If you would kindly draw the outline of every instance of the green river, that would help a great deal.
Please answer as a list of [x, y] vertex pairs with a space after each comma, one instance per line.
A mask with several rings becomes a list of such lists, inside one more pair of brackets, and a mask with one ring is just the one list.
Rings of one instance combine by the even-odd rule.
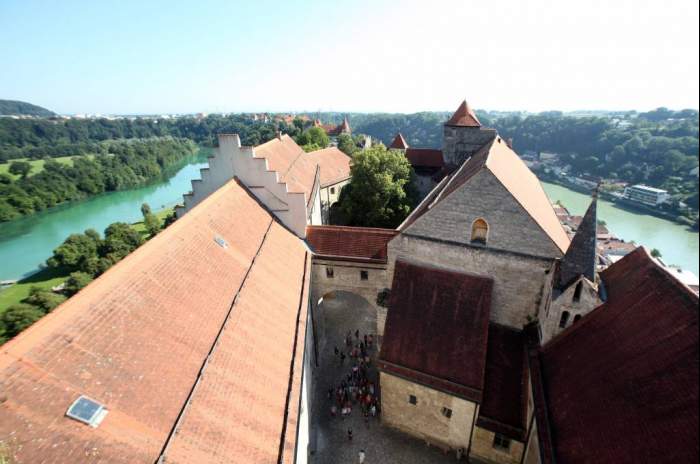
[[[691, 231], [686, 227], [666, 220], [643, 214], [635, 213], [622, 209], [609, 201], [599, 200], [598, 207], [598, 219], [605, 221], [610, 232], [619, 238], [645, 246], [651, 250], [655, 248], [661, 252], [663, 261], [670, 265], [677, 265], [698, 275], [699, 239], [698, 233]], [[543, 182], [542, 185], [552, 201], [560, 200], [563, 205], [574, 215], [583, 215], [590, 204], [590, 197], [558, 185]]]
[[[116, 221], [135, 222], [141, 219], [140, 207], [143, 202], [149, 203], [153, 211], [172, 206], [182, 200], [182, 194], [191, 189], [190, 179], [199, 178], [199, 168], [206, 166], [206, 152], [202, 151], [199, 155], [184, 160], [176, 166], [160, 181], [135, 189], [105, 194], [81, 201], [67, 204], [17, 220], [0, 224], [0, 280], [21, 278], [35, 271], [52, 254], [52, 250], [70, 234], [93, 228], [101, 232], [111, 223]], [[660, 250], [667, 263], [681, 266], [698, 274], [698, 235], [684, 227], [661, 219], [620, 209], [610, 202], [601, 201], [599, 205], [599, 219], [605, 220], [612, 233], [619, 237]], [[590, 197], [557, 185], [542, 183], [552, 201], [560, 200], [573, 214], [583, 214], [590, 201]]]
[[154, 211], [173, 206], [182, 201], [182, 194], [191, 190], [191, 179], [200, 178], [199, 169], [206, 166], [206, 155], [210, 152], [203, 148], [197, 155], [181, 160], [177, 165], [170, 167], [161, 180], [133, 189], [103, 194], [83, 200], [62, 205], [16, 220], [0, 224], [0, 280], [17, 279], [32, 273], [51, 255], [53, 250], [70, 234], [80, 232], [92, 228], [102, 233], [109, 224], [118, 221], [133, 223], [142, 220], [140, 208], [143, 203], [148, 203]]

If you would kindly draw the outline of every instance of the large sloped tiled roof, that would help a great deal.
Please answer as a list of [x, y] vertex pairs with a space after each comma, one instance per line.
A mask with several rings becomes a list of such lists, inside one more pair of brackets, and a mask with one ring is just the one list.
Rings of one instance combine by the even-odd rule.
[[539, 356], [552, 438], [540, 436], [544, 450], [551, 449], [554, 455], [543, 455], [543, 462], [698, 462], [698, 296], [679, 282], [650, 257], [645, 249], [639, 248], [601, 273], [608, 293], [607, 301], [545, 346]]
[[487, 278], [400, 260], [396, 262], [383, 343], [378, 366], [384, 371], [479, 403], [482, 397], [486, 359], [488, 331], [493, 281]]
[[489, 329], [484, 392], [477, 425], [520, 441], [524, 441], [527, 428], [528, 381], [527, 362], [523, 332], [491, 322]]
[[314, 158], [308, 157], [304, 151], [290, 136], [285, 134], [255, 147], [255, 157], [267, 159], [269, 170], [278, 172], [280, 181], [286, 183], [289, 192], [306, 194], [307, 202], [311, 201], [318, 168]]
[[409, 226], [438, 203], [460, 188], [479, 172], [483, 169], [487, 169], [493, 174], [552, 241], [563, 253], [568, 249], [569, 239], [537, 177], [533, 174], [517, 155], [499, 136], [492, 141], [485, 145], [449, 176], [444, 179], [409, 216], [399, 228], [403, 230]]
[[398, 231], [391, 229], [369, 228], [363, 227], [329, 226], [307, 226], [306, 233], [306, 241], [317, 256], [328, 258], [338, 258], [342, 259], [349, 258], [385, 263], [387, 259], [387, 245], [390, 240], [397, 235]]
[[443, 154], [442, 150], [426, 148], [406, 148], [405, 155], [413, 167], [420, 168], [424, 167], [427, 168], [442, 168], [444, 164]]
[[471, 127], [481, 127], [481, 124], [476, 115], [465, 100], [464, 100], [453, 115], [447, 122], [446, 125], [450, 126]]
[[349, 179], [351, 175], [350, 169], [351, 163], [351, 158], [335, 146], [311, 152], [306, 155], [319, 166], [320, 172], [320, 182], [322, 187], [334, 184], [341, 181]]
[[[274, 220], [236, 180], [229, 181], [188, 213], [13, 340], [0, 347], [0, 435], [19, 462], [73, 463], [77, 462], [154, 463], [163, 451], [171, 463], [277, 462], [281, 453], [288, 463], [295, 443], [303, 342], [306, 314], [304, 295], [308, 294], [309, 260], [303, 243]], [[109, 412], [97, 429], [65, 417], [69, 406], [81, 394], [103, 403]]]

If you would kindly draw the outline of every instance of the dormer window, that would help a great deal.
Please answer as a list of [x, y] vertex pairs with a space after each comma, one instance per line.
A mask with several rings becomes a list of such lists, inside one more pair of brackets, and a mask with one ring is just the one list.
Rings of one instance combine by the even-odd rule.
[[487, 222], [483, 218], [479, 218], [474, 221], [472, 225], [471, 238], [471, 243], [486, 245], [488, 239], [489, 227]]

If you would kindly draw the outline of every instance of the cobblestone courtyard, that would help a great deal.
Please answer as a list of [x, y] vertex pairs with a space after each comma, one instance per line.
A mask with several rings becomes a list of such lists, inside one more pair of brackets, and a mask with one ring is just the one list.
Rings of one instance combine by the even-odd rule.
[[[366, 464], [433, 464], [456, 463], [455, 455], [447, 455], [438, 449], [382, 426], [379, 418], [371, 418], [367, 427], [360, 406], [354, 407], [351, 416], [347, 418], [331, 417], [330, 410], [333, 401], [327, 399], [328, 389], [337, 387], [352, 368], [351, 358], [346, 359], [343, 367], [334, 353], [334, 347], [345, 349], [344, 340], [347, 332], [359, 330], [361, 335], [376, 332], [376, 315], [372, 307], [362, 298], [356, 295], [344, 292], [338, 292], [333, 299], [325, 298], [317, 313], [319, 344], [319, 366], [316, 372], [315, 413], [313, 418], [314, 426], [318, 432], [317, 450], [311, 462], [315, 464], [349, 464], [358, 462], [358, 453], [362, 448], [366, 453]], [[372, 367], [368, 373], [369, 379], [378, 385], [378, 374], [375, 367], [377, 352], [374, 348], [371, 353], [372, 359]], [[349, 441], [347, 436], [348, 428], [353, 430], [353, 440]]]

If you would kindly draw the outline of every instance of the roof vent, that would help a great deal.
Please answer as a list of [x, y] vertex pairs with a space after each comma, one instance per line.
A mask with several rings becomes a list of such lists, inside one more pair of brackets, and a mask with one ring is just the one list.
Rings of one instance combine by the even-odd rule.
[[99, 426], [106, 416], [108, 411], [103, 405], [83, 395], [76, 399], [66, 412], [66, 416], [95, 428]]
[[214, 241], [220, 246], [225, 249], [228, 248], [228, 244], [226, 240], [219, 236], [215, 236]]

